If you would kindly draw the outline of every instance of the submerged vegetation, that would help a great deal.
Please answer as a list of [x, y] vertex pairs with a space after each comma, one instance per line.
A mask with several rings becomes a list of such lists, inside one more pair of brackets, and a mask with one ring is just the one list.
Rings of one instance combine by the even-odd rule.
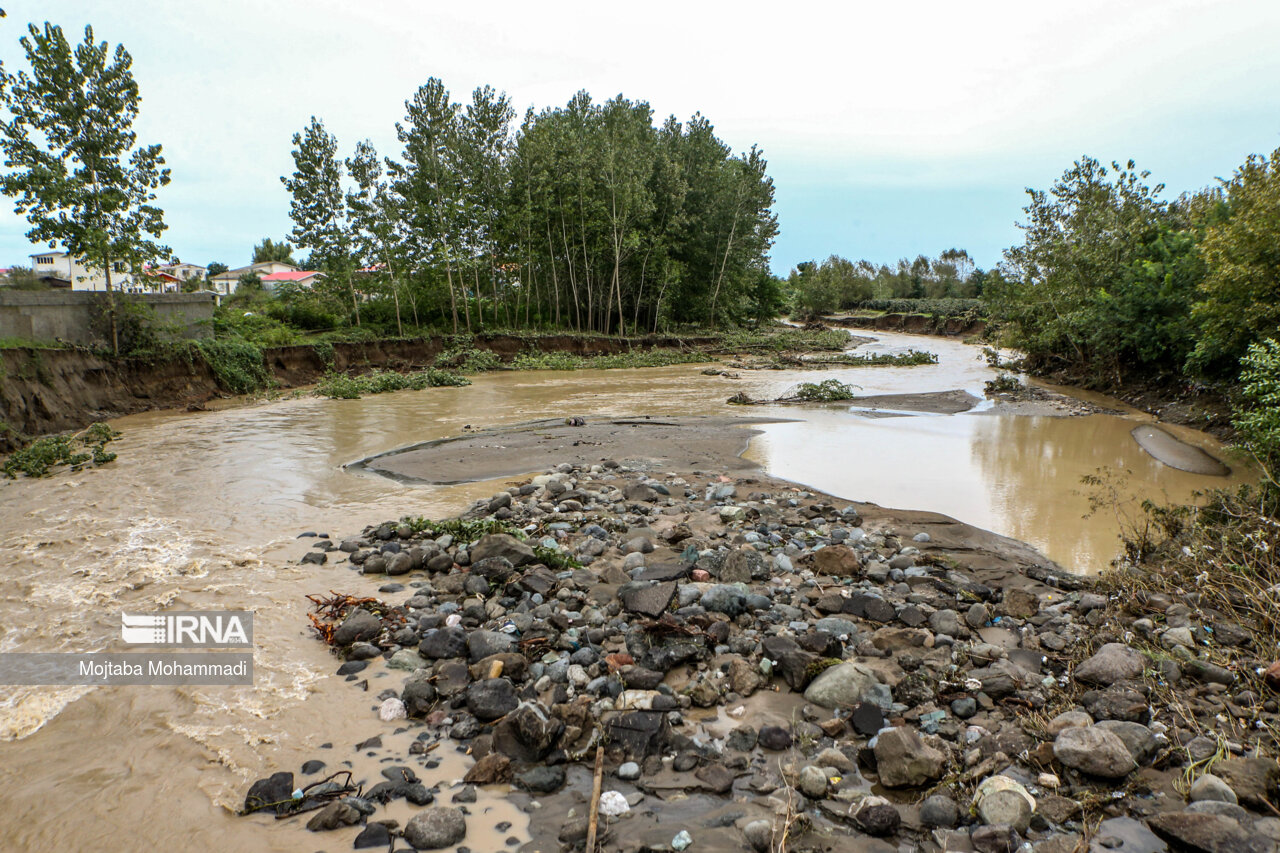
[[427, 370], [407, 373], [379, 370], [363, 375], [354, 375], [332, 372], [328, 374], [316, 384], [315, 395], [334, 399], [358, 399], [365, 395], [404, 390], [422, 390], [429, 387], [462, 386], [470, 385], [471, 381], [458, 374], [432, 368]]
[[106, 450], [106, 445], [118, 438], [121, 434], [103, 422], [97, 422], [75, 435], [55, 435], [39, 438], [8, 456], [1, 470], [6, 477], [14, 480], [20, 474], [30, 477], [43, 477], [48, 475], [56, 468], [64, 465], [75, 471], [112, 462], [118, 457], [116, 453]]
[[816, 383], [801, 383], [785, 395], [783, 399], [793, 398], [805, 402], [829, 402], [853, 399], [856, 395], [852, 386], [834, 379], [829, 379]]
[[583, 356], [567, 353], [546, 353], [534, 352], [518, 354], [512, 362], [511, 367], [518, 370], [557, 370], [604, 369], [655, 367], [681, 364], [706, 362], [712, 359], [705, 354], [666, 349], [639, 350], [623, 353]]

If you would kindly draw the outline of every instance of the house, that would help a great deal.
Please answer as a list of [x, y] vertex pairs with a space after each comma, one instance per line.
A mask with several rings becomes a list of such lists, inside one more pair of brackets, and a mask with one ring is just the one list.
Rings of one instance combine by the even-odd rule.
[[275, 261], [268, 261], [255, 263], [235, 269], [228, 270], [222, 273], [209, 277], [210, 288], [216, 292], [226, 295], [234, 293], [238, 286], [241, 277], [250, 274], [255, 274], [260, 278], [270, 275], [283, 272], [297, 272], [299, 267], [287, 263]]
[[272, 292], [281, 284], [290, 283], [300, 289], [311, 289], [318, 280], [323, 277], [323, 273], [315, 271], [295, 270], [291, 271], [282, 271], [260, 276], [263, 286], [268, 292]]
[[184, 263], [175, 258], [172, 263], [158, 266], [158, 270], [174, 277], [181, 282], [194, 281], [203, 281], [207, 274], [207, 268], [196, 264]]
[[[89, 265], [81, 258], [76, 258], [65, 252], [47, 250], [31, 255], [33, 273], [50, 287], [68, 289], [76, 291], [106, 291], [106, 277], [101, 269]], [[133, 285], [132, 276], [128, 273], [124, 262], [114, 262], [112, 266], [112, 286], [124, 290], [129, 290]]]

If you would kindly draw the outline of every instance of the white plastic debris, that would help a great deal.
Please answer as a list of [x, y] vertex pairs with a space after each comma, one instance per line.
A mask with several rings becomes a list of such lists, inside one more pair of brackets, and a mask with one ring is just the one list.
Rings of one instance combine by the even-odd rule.
[[625, 814], [630, 811], [630, 807], [624, 795], [620, 792], [611, 790], [601, 794], [599, 805], [599, 813], [607, 817], [616, 817]]
[[394, 697], [390, 697], [383, 702], [379, 709], [379, 717], [384, 722], [390, 722], [407, 717], [406, 707], [400, 699]]

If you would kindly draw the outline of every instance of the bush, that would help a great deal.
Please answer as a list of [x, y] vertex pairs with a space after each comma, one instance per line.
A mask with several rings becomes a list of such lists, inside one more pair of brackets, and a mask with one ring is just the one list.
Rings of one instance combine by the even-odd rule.
[[464, 346], [444, 350], [435, 358], [434, 365], [438, 368], [450, 368], [458, 370], [464, 373], [473, 373], [498, 369], [501, 365], [501, 361], [497, 354], [488, 350], [482, 350], [474, 347]]
[[817, 383], [803, 383], [797, 386], [788, 396], [806, 402], [828, 402], [854, 399], [855, 395], [853, 387], [834, 379], [830, 379]]
[[970, 317], [975, 320], [986, 316], [986, 307], [982, 299], [972, 298], [949, 297], [936, 299], [924, 298], [870, 299], [855, 303], [854, 307], [872, 311], [878, 311], [886, 313], [921, 314], [945, 317]]
[[413, 373], [402, 374], [391, 371], [374, 371], [361, 377], [332, 372], [323, 377], [316, 387], [314, 394], [334, 399], [357, 399], [366, 394], [375, 394], [403, 390], [420, 390], [430, 387], [471, 385], [470, 380], [457, 374], [435, 368]]
[[1274, 488], [1274, 473], [1280, 458], [1280, 343], [1273, 339], [1266, 339], [1260, 343], [1251, 344], [1241, 363], [1242, 394], [1247, 402], [1238, 409], [1233, 424], [1238, 432], [1241, 445], [1255, 457], [1267, 472], [1267, 478]]
[[15, 479], [21, 473], [28, 477], [45, 477], [55, 466], [67, 465], [75, 472], [88, 465], [98, 466], [116, 460], [117, 454], [104, 450], [107, 444], [121, 435], [103, 422], [96, 422], [77, 436], [48, 436], [38, 439], [7, 458], [2, 470], [6, 478]]
[[212, 370], [219, 384], [223, 389], [235, 394], [246, 394], [266, 388], [271, 380], [265, 365], [262, 352], [257, 346], [242, 339], [229, 338], [225, 339], [209, 339], [198, 341], [197, 347]]

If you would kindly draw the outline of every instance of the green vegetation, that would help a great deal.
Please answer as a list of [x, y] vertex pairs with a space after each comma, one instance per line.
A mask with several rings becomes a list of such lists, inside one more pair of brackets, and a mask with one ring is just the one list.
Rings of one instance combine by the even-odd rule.
[[520, 370], [558, 370], [605, 369], [654, 367], [678, 364], [706, 362], [712, 360], [704, 354], [666, 349], [636, 350], [624, 353], [583, 356], [566, 353], [520, 353], [511, 363], [512, 368]]
[[333, 399], [357, 399], [366, 394], [376, 394], [402, 390], [420, 390], [430, 387], [471, 385], [470, 380], [458, 374], [432, 368], [427, 370], [403, 374], [392, 371], [377, 370], [365, 375], [351, 375], [339, 373], [329, 373], [316, 385], [315, 394]]
[[1241, 446], [1254, 457], [1264, 471], [1263, 487], [1270, 505], [1280, 496], [1275, 474], [1280, 468], [1280, 343], [1273, 339], [1251, 344], [1242, 364], [1243, 368], [1241, 376], [1243, 400], [1239, 406], [1233, 424], [1237, 431]]
[[843, 330], [826, 328], [814, 330], [782, 326], [773, 326], [762, 328], [740, 328], [723, 332], [719, 337], [717, 348], [722, 351], [735, 352], [750, 350], [760, 350], [777, 352], [792, 351], [842, 351], [849, 347], [851, 339], [849, 334]]
[[261, 349], [246, 340], [235, 338], [201, 340], [196, 345], [201, 354], [212, 370], [220, 386], [225, 390], [235, 394], [246, 394], [265, 389], [272, 379], [266, 368]]
[[793, 399], [805, 402], [829, 402], [853, 399], [856, 395], [852, 386], [834, 379], [830, 379], [817, 383], [801, 383], [782, 399]]
[[936, 354], [925, 351], [910, 349], [904, 353], [843, 353], [818, 359], [809, 359], [803, 360], [815, 366], [841, 365], [856, 366], [916, 366], [938, 364], [938, 358]]
[[112, 305], [107, 314], [113, 351], [120, 352], [114, 307], [113, 274], [119, 266], [141, 274], [144, 264], [170, 252], [147, 237], [158, 238], [166, 227], [161, 209], [153, 203], [156, 191], [171, 181], [159, 144], [139, 146], [133, 124], [139, 113], [140, 94], [132, 73], [132, 59], [124, 47], [96, 41], [91, 27], [86, 27], [82, 43], [72, 46], [60, 27], [47, 22], [41, 27], [31, 24], [21, 42], [30, 71], [14, 73], [0, 65], [0, 101], [9, 113], [9, 121], [0, 121], [0, 147], [8, 170], [0, 178], [0, 191], [14, 199], [16, 212], [23, 214], [32, 226], [26, 237], [34, 243], [60, 244], [73, 255], [87, 259], [92, 267], [103, 272]]
[[523, 539], [525, 534], [517, 528], [497, 519], [487, 519], [465, 520], [457, 518], [437, 521], [418, 516], [406, 516], [400, 520], [416, 533], [425, 532], [436, 538], [448, 534], [460, 541], [471, 542], [489, 534], [502, 533]]
[[787, 283], [794, 311], [802, 317], [858, 308], [895, 313], [925, 313], [943, 316], [960, 316], [979, 306], [978, 299], [993, 274], [977, 269], [965, 250], [949, 249], [933, 259], [920, 255], [913, 262], [902, 258], [895, 267], [875, 264], [866, 260], [854, 262], [834, 255], [821, 263], [805, 262], [798, 264]]
[[502, 365], [500, 357], [495, 353], [489, 350], [478, 349], [473, 346], [462, 346], [444, 350], [435, 358], [434, 365], [438, 368], [455, 370], [462, 373], [475, 373], [499, 369]]
[[1016, 394], [1024, 390], [1024, 386], [1016, 376], [1008, 373], [1000, 373], [996, 379], [987, 381], [984, 386], [984, 393], [988, 396], [1003, 394]]
[[105, 449], [107, 444], [119, 437], [120, 433], [100, 421], [75, 435], [56, 435], [39, 438], [12, 454], [5, 461], [1, 472], [7, 477], [15, 480], [20, 473], [30, 478], [48, 476], [55, 467], [65, 465], [73, 471], [79, 471], [85, 467], [102, 465], [115, 460], [118, 455]]

